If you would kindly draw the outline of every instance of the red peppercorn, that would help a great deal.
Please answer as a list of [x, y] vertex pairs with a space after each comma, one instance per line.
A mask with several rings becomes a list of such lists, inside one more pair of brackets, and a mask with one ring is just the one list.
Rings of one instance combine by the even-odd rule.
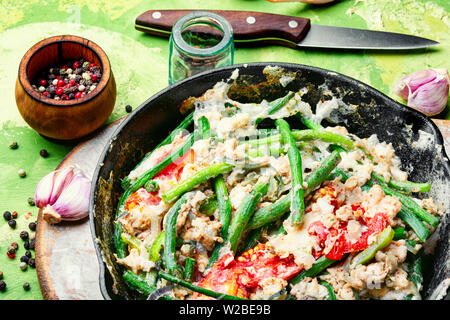
[[44, 96], [48, 96], [49, 94], [50, 93], [46, 91], [42, 93]]
[[68, 84], [69, 84], [71, 88], [73, 86], [77, 83], [76, 82], [75, 80], [70, 80]]
[[69, 68], [67, 67], [69, 66], [65, 65], [61, 67], [61, 69], [65, 69], [65, 70]]
[[60, 96], [61, 95], [64, 93], [64, 89], [60, 87], [56, 89], [56, 94]]
[[82, 97], [82, 92], [76, 92], [75, 95], [75, 99], [78, 99]]
[[61, 100], [69, 100], [69, 96], [65, 94], [64, 93], [61, 97]]
[[58, 81], [60, 79], [60, 75], [57, 75], [56, 78]]
[[41, 80], [40, 81], [40, 85], [42, 86], [46, 86], [47, 82], [47, 81], [43, 79]]
[[13, 211], [12, 216], [13, 219], [16, 219], [18, 215], [17, 211]]
[[57, 87], [61, 87], [65, 85], [65, 81], [61, 79], [59, 81], [58, 79], [57, 86]]
[[75, 61], [73, 64], [73, 69], [76, 69], [80, 67], [81, 63], [79, 61]]
[[66, 84], [62, 87], [65, 89], [68, 89], [72, 86], [69, 84], [70, 83]]
[[92, 63], [89, 65], [89, 69], [90, 69], [96, 66], [94, 63]]
[[98, 80], [98, 76], [96, 74], [92, 74], [91, 76], [91, 80], [94, 82], [96, 82]]

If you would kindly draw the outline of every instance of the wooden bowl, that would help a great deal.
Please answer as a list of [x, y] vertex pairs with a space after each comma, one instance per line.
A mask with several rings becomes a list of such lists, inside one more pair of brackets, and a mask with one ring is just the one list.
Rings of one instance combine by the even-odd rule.
[[[113, 109], [116, 98], [116, 85], [108, 57], [100, 47], [91, 41], [77, 36], [67, 35], [49, 37], [39, 42], [27, 51], [21, 61], [15, 88], [16, 103], [23, 118], [31, 127], [42, 135], [51, 138], [63, 140], [70, 140], [82, 137], [92, 132], [101, 126], [109, 117]], [[31, 83], [37, 78], [41, 71], [68, 60], [77, 60], [83, 58], [101, 67], [102, 77], [96, 88], [90, 93], [79, 99], [67, 100], [55, 100], [44, 96], [33, 89]]]

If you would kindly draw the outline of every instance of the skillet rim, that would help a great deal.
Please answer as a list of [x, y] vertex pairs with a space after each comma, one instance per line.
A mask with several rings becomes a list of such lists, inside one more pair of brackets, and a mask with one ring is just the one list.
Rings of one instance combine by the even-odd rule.
[[[443, 170], [446, 171], [446, 177], [450, 182], [450, 160], [445, 149], [443, 136], [436, 124], [428, 117], [416, 110], [408, 107], [394, 100], [385, 94], [370, 85], [358, 80], [335, 71], [318, 67], [300, 64], [279, 62], [256, 62], [254, 63], [244, 63], [205, 71], [171, 85], [156, 93], [146, 100], [120, 123], [111, 136], [110, 143], [105, 146], [100, 156], [93, 175], [91, 186], [89, 209], [89, 222], [91, 234], [95, 249], [99, 266], [99, 281], [101, 293], [106, 300], [112, 300], [106, 287], [105, 274], [107, 269], [99, 242], [97, 240], [97, 235], [95, 225], [95, 195], [97, 188], [100, 170], [109, 152], [111, 143], [119, 136], [124, 127], [147, 108], [151, 108], [152, 101], [186, 83], [196, 81], [215, 73], [221, 73], [232, 72], [237, 69], [242, 70], [253, 68], [261, 68], [261, 70], [268, 66], [275, 66], [290, 70], [294, 69], [319, 73], [325, 77], [334, 77], [344, 82], [349, 82], [355, 85], [363, 87], [371, 96], [375, 96], [385, 101], [387, 106], [393, 105], [405, 112], [411, 114], [412, 118], [418, 118], [424, 122], [430, 124], [433, 131], [433, 136], [437, 140], [437, 144], [442, 146], [440, 153], [442, 160]], [[447, 292], [447, 297], [442, 299], [448, 299], [450, 292]]]

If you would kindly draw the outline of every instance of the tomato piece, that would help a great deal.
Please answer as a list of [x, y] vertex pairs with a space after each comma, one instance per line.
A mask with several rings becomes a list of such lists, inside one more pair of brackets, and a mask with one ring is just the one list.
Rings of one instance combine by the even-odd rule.
[[141, 188], [136, 191], [136, 192], [129, 196], [125, 203], [125, 207], [127, 210], [131, 210], [136, 207], [143, 207], [147, 205], [157, 205], [160, 203], [161, 199], [158, 195], [158, 193], [156, 192], [151, 193], [146, 190], [144, 189], [146, 188]]
[[[194, 152], [191, 148], [181, 157], [177, 159], [170, 164], [153, 177], [155, 178], [166, 179], [175, 178], [177, 181], [180, 180], [180, 177], [183, 170], [186, 165], [194, 162]], [[163, 160], [162, 158], [161, 161]]]
[[[290, 279], [300, 272], [302, 268], [295, 264], [293, 255], [286, 258], [281, 258], [273, 252], [269, 250], [265, 244], [259, 244], [256, 247], [245, 252], [240, 256], [233, 260], [232, 254], [228, 254], [223, 257], [214, 265], [206, 276], [198, 282], [199, 286], [215, 291], [240, 297], [247, 298], [251, 292], [254, 292], [263, 280], [272, 277], [280, 278], [286, 280]], [[194, 297], [198, 298], [203, 295], [195, 294]]]

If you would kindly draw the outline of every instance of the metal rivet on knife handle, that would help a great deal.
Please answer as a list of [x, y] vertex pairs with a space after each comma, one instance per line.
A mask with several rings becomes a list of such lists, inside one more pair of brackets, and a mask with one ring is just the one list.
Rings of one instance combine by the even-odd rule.
[[162, 15], [161, 12], [157, 11], [156, 11], [152, 13], [152, 17], [155, 19], [160, 19]]
[[288, 22], [288, 24], [290, 28], [294, 28], [298, 27], [298, 25], [297, 21], [293, 20], [292, 20]]
[[250, 16], [246, 18], [246, 22], [249, 24], [254, 24], [256, 21], [255, 17], [251, 16]]

